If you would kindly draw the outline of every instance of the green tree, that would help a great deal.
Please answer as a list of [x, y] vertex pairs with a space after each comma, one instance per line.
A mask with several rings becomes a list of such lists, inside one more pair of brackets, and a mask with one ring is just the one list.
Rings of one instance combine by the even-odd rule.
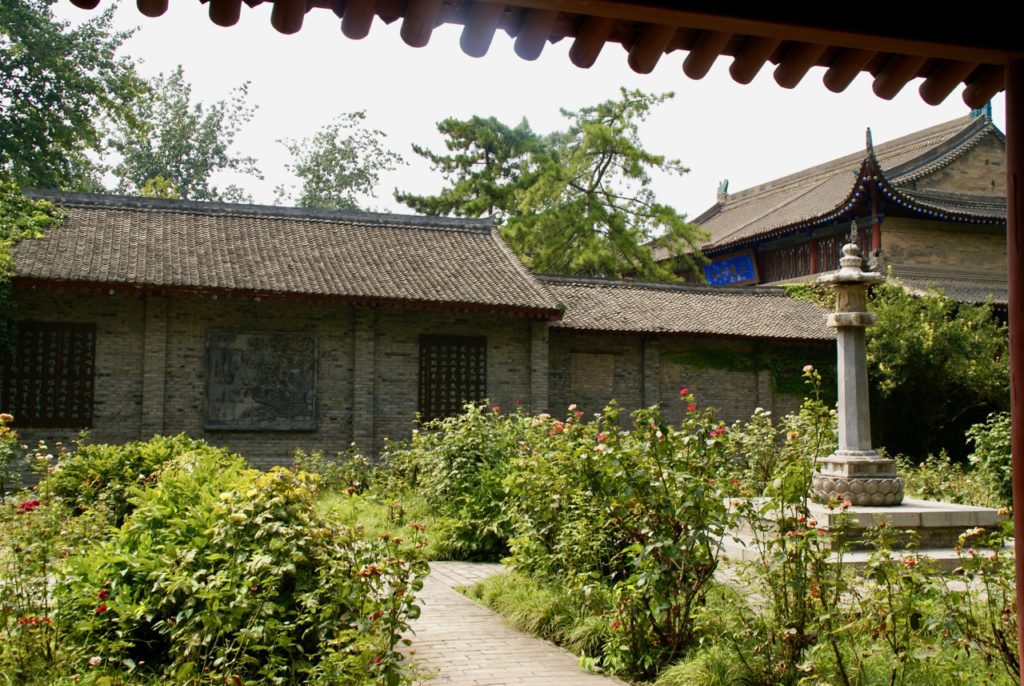
[[569, 122], [568, 129], [543, 136], [534, 133], [525, 120], [513, 129], [493, 119], [445, 120], [438, 125], [450, 154], [435, 154], [417, 146], [413, 148], [441, 172], [448, 186], [433, 197], [397, 192], [396, 199], [426, 214], [495, 215], [505, 239], [525, 263], [535, 271], [580, 275], [629, 276], [669, 280], [675, 278], [668, 263], [655, 263], [650, 240], [655, 239], [677, 257], [676, 265], [695, 274], [702, 259], [698, 247], [705, 234], [669, 205], [658, 202], [651, 187], [651, 172], [680, 175], [688, 171], [680, 162], [648, 151], [639, 140], [639, 126], [653, 108], [673, 95], [651, 95], [623, 89], [620, 98], [575, 111], [561, 110]]
[[222, 190], [213, 185], [213, 176], [219, 172], [230, 171], [262, 178], [254, 157], [237, 154], [231, 149], [240, 129], [251, 120], [256, 108], [247, 104], [248, 82], [232, 91], [227, 100], [220, 100], [209, 106], [193, 101], [191, 85], [186, 81], [180, 65], [168, 76], [161, 75], [149, 82], [151, 96], [134, 101], [133, 114], [138, 126], [125, 126], [118, 129], [111, 143], [122, 159], [112, 170], [119, 180], [118, 191], [138, 194], [158, 177], [171, 184], [179, 197], [194, 200], [249, 201], [249, 197], [237, 186], [231, 185]]
[[116, 55], [129, 33], [111, 31], [113, 7], [74, 27], [53, 17], [52, 7], [57, 0], [3, 0], [0, 4], [0, 167], [16, 185], [77, 190], [98, 190], [100, 171], [88, 154], [103, 149], [104, 128], [109, 124], [128, 125], [133, 114], [132, 105], [144, 88], [131, 59]]
[[880, 442], [893, 452], [920, 458], [943, 449], [961, 459], [967, 455], [965, 433], [970, 426], [982, 421], [992, 412], [1009, 409], [1008, 333], [1006, 326], [993, 317], [990, 306], [963, 304], [934, 292], [914, 296], [897, 284], [888, 282], [873, 289], [869, 308], [878, 315], [876, 326], [868, 330], [867, 350], [872, 383], [876, 391], [873, 412]]
[[516, 191], [527, 185], [531, 156], [540, 153], [546, 145], [544, 138], [533, 132], [525, 118], [515, 128], [507, 126], [496, 119], [475, 116], [467, 120], [449, 118], [438, 123], [437, 128], [445, 138], [445, 145], [451, 154], [438, 154], [423, 146], [413, 144], [414, 152], [430, 161], [433, 168], [440, 172], [447, 186], [437, 196], [422, 196], [396, 191], [395, 198], [422, 213], [430, 215], [451, 215], [467, 217], [494, 216], [500, 222], [507, 222], [517, 208]]
[[279, 203], [287, 202], [300, 207], [347, 210], [362, 209], [360, 199], [364, 197], [376, 197], [374, 192], [381, 174], [392, 170], [402, 163], [402, 157], [384, 147], [383, 140], [387, 135], [381, 130], [362, 128], [366, 111], [356, 111], [341, 115], [308, 138], [279, 140], [290, 152], [293, 161], [285, 166], [302, 182], [298, 191], [278, 185], [276, 192]]
[[10, 281], [15, 271], [15, 265], [11, 249], [20, 240], [40, 237], [45, 229], [63, 219], [63, 213], [50, 202], [45, 200], [33, 200], [24, 196], [17, 184], [0, 170], [0, 346], [13, 346], [15, 330], [13, 324], [16, 314], [15, 304], [11, 292]]

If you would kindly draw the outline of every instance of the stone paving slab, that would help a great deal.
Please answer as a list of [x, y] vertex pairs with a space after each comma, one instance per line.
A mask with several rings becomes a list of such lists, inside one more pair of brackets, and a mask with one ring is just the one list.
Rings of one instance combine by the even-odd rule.
[[451, 562], [431, 562], [431, 572], [420, 594], [421, 616], [412, 623], [413, 645], [405, 650], [420, 677], [417, 683], [432, 686], [621, 686], [625, 683], [613, 678], [587, 672], [578, 666], [577, 657], [549, 642], [522, 633], [510, 627], [501, 617], [454, 590], [458, 586], [470, 586], [489, 576], [502, 572], [501, 564]]

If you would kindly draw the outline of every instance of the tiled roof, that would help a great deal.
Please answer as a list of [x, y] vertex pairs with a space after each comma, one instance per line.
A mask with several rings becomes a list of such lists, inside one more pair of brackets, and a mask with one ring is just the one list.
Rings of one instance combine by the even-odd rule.
[[[702, 249], [712, 251], [820, 217], [841, 208], [853, 192], [857, 173], [868, 156], [868, 151], [860, 151], [728, 196], [724, 202], [717, 203], [695, 219], [711, 235]], [[873, 147], [875, 156], [890, 184], [900, 185], [948, 165], [989, 135], [1003, 136], [988, 118], [966, 116]], [[923, 197], [922, 205], [988, 220], [1005, 217], [1005, 201], [997, 198], [982, 198], [974, 205], [961, 199], [958, 204], [944, 206], [941, 198], [931, 204]], [[900, 189], [910, 197], [914, 193]]]
[[20, 242], [15, 248], [16, 278], [151, 288], [301, 295], [373, 302], [388, 301], [435, 306], [453, 306], [518, 311], [544, 317], [558, 315], [559, 303], [522, 265], [488, 221], [221, 204], [97, 195], [30, 192], [35, 197], [46, 197], [65, 209], [67, 220], [42, 238]]
[[937, 278], [899, 277], [896, 281], [912, 294], [919, 295], [929, 291], [937, 291], [948, 297], [961, 303], [980, 304], [990, 303], [1006, 307], [1008, 303], [1008, 284], [1004, 281], [1000, 282], [990, 280], [955, 278]]
[[782, 289], [762, 287], [719, 288], [702, 286], [681, 286], [563, 277], [541, 276], [541, 280], [565, 306], [564, 318], [551, 326], [558, 328], [610, 332], [684, 334], [754, 338], [831, 341], [835, 338], [834, 330], [826, 326], [827, 312], [813, 304], [788, 297]]

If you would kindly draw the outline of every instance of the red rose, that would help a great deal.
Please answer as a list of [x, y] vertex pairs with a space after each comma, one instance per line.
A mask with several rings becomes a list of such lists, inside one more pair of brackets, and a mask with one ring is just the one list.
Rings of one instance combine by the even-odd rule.
[[107, 612], [109, 608], [104, 604], [100, 604], [100, 605], [96, 607], [95, 613], [98, 615]]
[[694, 403], [690, 403], [687, 407], [688, 411], [692, 412], [697, 410], [697, 405]]
[[97, 597], [101, 600], [105, 600], [109, 597], [110, 593], [107, 589], [102, 589], [97, 595]]

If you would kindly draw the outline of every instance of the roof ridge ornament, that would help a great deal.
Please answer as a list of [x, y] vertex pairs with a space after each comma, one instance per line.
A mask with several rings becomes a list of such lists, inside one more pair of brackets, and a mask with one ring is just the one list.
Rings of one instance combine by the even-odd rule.
[[874, 157], [874, 150], [872, 134], [871, 128], [867, 126], [865, 138], [866, 142], [866, 148]]
[[988, 122], [992, 122], [992, 103], [990, 99], [989, 101], [979, 108], [974, 108], [970, 110], [970, 117], [972, 121], [981, 118], [985, 118]]

